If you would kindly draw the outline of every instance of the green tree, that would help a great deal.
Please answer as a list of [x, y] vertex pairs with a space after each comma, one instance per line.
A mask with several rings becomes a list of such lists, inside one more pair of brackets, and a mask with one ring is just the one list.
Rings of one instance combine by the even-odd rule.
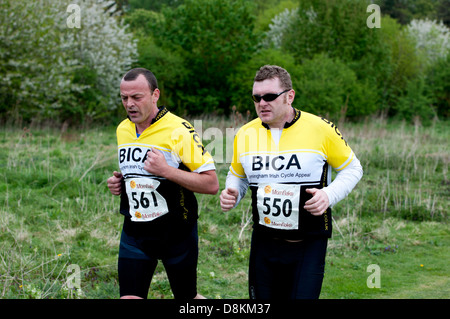
[[162, 93], [158, 104], [175, 107], [181, 106], [182, 94], [184, 85], [187, 81], [189, 72], [185, 60], [180, 51], [170, 49], [156, 44], [153, 33], [153, 29], [156, 25], [160, 25], [164, 19], [163, 15], [157, 12], [143, 9], [136, 9], [126, 14], [124, 20], [133, 31], [135, 36], [138, 40], [137, 48], [138, 52], [138, 57], [132, 67], [143, 67], [152, 71], [158, 79], [159, 88]]
[[345, 63], [350, 63], [357, 76], [384, 76], [382, 65], [386, 56], [386, 46], [381, 40], [381, 31], [376, 28], [368, 28], [366, 24], [368, 15], [366, 11], [368, 2], [360, 0], [330, 0], [326, 1], [316, 0], [301, 0], [297, 17], [291, 25], [292, 29], [284, 34], [282, 46], [294, 55], [299, 63], [304, 59], [310, 59], [318, 53], [326, 53], [331, 57], [337, 57]]
[[392, 113], [392, 109], [398, 102], [399, 97], [402, 95], [409, 81], [421, 75], [422, 69], [422, 62], [419, 58], [416, 52], [414, 39], [409, 33], [405, 27], [400, 24], [394, 19], [388, 16], [383, 16], [382, 21], [381, 35], [383, 42], [387, 45], [390, 55], [387, 60], [390, 68], [386, 78], [382, 79], [380, 86], [383, 103], [384, 101], [383, 110], [387, 114]]
[[447, 118], [449, 114], [449, 88], [450, 75], [449, 71], [450, 43], [449, 39], [450, 29], [442, 23], [426, 19], [424, 20], [412, 20], [410, 24], [406, 27], [407, 35], [411, 37], [415, 46], [417, 59], [421, 62], [420, 69], [420, 73], [409, 81], [405, 89], [399, 97], [398, 105], [395, 106], [396, 115], [411, 120], [418, 117], [425, 123], [429, 123], [432, 118], [437, 115], [441, 117]]
[[262, 31], [267, 31], [271, 22], [274, 17], [287, 9], [290, 10], [298, 8], [298, 0], [277, 0], [272, 3], [268, 1], [260, 1], [259, 6], [261, 12], [257, 16], [255, 22], [255, 30]]
[[[298, 14], [290, 24], [290, 28], [283, 34], [281, 48], [291, 53], [299, 64], [312, 59], [319, 54], [324, 54], [332, 59], [337, 59], [350, 68], [356, 76], [357, 84], [369, 87], [377, 105], [385, 104], [383, 93], [385, 89], [384, 82], [389, 76], [392, 71], [390, 47], [383, 39], [381, 29], [367, 27], [367, 2], [360, 0], [330, 0], [326, 1], [316, 0], [302, 0], [299, 5]], [[372, 109], [372, 105], [366, 109]]]
[[253, 25], [254, 17], [252, 13], [253, 4], [244, 0], [186, 0], [183, 4], [174, 9], [166, 8], [162, 10], [164, 17], [162, 23], [154, 27], [155, 41], [157, 45], [169, 51], [174, 51], [184, 58], [190, 77], [179, 94], [183, 94], [183, 105], [188, 107], [189, 111], [194, 113], [216, 111], [227, 111], [230, 106], [230, 97], [227, 79], [236, 65], [250, 58], [256, 47], [256, 39], [253, 33]]
[[447, 119], [450, 117], [450, 53], [444, 58], [439, 59], [428, 71], [427, 74], [427, 80], [426, 82], [429, 88], [430, 99], [433, 106], [433, 110], [441, 117]]
[[304, 60], [297, 75], [298, 87], [296, 95], [296, 104], [298, 104], [300, 109], [326, 117], [333, 121], [337, 121], [348, 116], [353, 117], [373, 114], [376, 109], [377, 96], [376, 89], [372, 88], [365, 82], [357, 79], [355, 72], [338, 58], [330, 58], [326, 54], [321, 53], [308, 60]]
[[429, 86], [427, 86], [425, 76], [422, 75], [414, 79], [410, 80], [407, 84], [404, 94], [399, 98], [398, 102], [395, 106], [396, 112], [396, 117], [412, 122], [413, 120], [420, 119], [424, 124], [428, 125], [436, 113], [432, 107], [432, 98], [430, 97]]
[[152, 0], [151, 1], [147, 0], [127, 0], [128, 6], [131, 11], [138, 9], [143, 9], [153, 11], [160, 11], [164, 6], [175, 7], [183, 3], [183, 0], [160, 0], [156, 1]]
[[443, 23], [447, 26], [450, 27], [450, 0], [440, 0], [438, 5], [437, 6], [437, 19], [444, 22]]
[[421, 19], [428, 18], [435, 19], [438, 15], [439, 2], [448, 2], [448, 0], [440, 1], [432, 0], [380, 0], [376, 2], [380, 5], [381, 10], [383, 14], [388, 15], [395, 19], [400, 23], [404, 25], [408, 24], [414, 19]]

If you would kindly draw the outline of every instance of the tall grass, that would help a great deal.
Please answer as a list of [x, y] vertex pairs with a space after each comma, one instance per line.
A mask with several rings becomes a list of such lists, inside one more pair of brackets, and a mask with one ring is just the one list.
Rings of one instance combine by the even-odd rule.
[[415, 220], [446, 220], [449, 201], [449, 181], [447, 176], [450, 159], [450, 147], [448, 142], [450, 133], [446, 122], [435, 122], [431, 127], [423, 127], [418, 121], [413, 125], [408, 125], [403, 122], [388, 125], [385, 120], [379, 119], [362, 124], [351, 125], [343, 129], [344, 134], [363, 164], [365, 173], [362, 185], [365, 199], [364, 212], [386, 216], [400, 216], [404, 218]]
[[[117, 167], [115, 127], [60, 131], [49, 128], [17, 129], [19, 128], [0, 128], [0, 298], [118, 298], [117, 257], [122, 218], [118, 211], [119, 200], [107, 191], [106, 180]], [[364, 169], [364, 177], [349, 197], [336, 206], [333, 213], [334, 233], [329, 243], [327, 272], [323, 294], [325, 298], [353, 297], [357, 298], [379, 296], [372, 290], [369, 294], [366, 287], [356, 289], [367, 276], [363, 264], [371, 258], [381, 258], [388, 261], [392, 272], [396, 271], [396, 259], [400, 257], [408, 263], [409, 246], [425, 245], [431, 255], [424, 261], [440, 265], [441, 255], [448, 252], [449, 237], [448, 226], [449, 186], [448, 175], [450, 131], [446, 122], [436, 122], [426, 127], [419, 124], [390, 123], [382, 119], [371, 119], [360, 123], [342, 123], [339, 128], [361, 161]], [[218, 196], [198, 195], [200, 215], [199, 223], [200, 251], [198, 270], [200, 293], [210, 298], [247, 298], [247, 274], [251, 229], [250, 196], [246, 196], [237, 208], [225, 214], [220, 211]], [[158, 265], [149, 294], [149, 298], [172, 298], [169, 284], [162, 266]], [[206, 117], [202, 120], [203, 129], [214, 126], [223, 130], [241, 125], [246, 120], [238, 117], [229, 119]], [[69, 284], [68, 266], [76, 264], [80, 267], [81, 287], [74, 287]], [[436, 268], [432, 275], [422, 272], [420, 277], [426, 282], [446, 274], [443, 265]], [[217, 172], [222, 190], [228, 169], [228, 163], [217, 163]], [[352, 287], [342, 285], [341, 279], [357, 272], [359, 280]], [[418, 291], [406, 282], [401, 285], [404, 296], [408, 297], [408, 290]], [[393, 297], [388, 290], [377, 293], [385, 297]], [[346, 269], [350, 256], [355, 259], [351, 268]], [[355, 295], [347, 295], [349, 289], [354, 291]]]
[[120, 224], [119, 217], [115, 214], [117, 201], [106, 192], [105, 176], [114, 168], [115, 150], [115, 142], [112, 129], [108, 135], [101, 131], [77, 132], [62, 134], [52, 129], [30, 130], [3, 129], [1, 133], [1, 189], [0, 224], [1, 230], [0, 253], [2, 282], [3, 286], [1, 292], [3, 297], [48, 297], [55, 296], [55, 292], [64, 286], [66, 277], [65, 269], [68, 264], [75, 263], [84, 266], [87, 272], [96, 267], [110, 267], [112, 272], [115, 265], [113, 249], [117, 249]]

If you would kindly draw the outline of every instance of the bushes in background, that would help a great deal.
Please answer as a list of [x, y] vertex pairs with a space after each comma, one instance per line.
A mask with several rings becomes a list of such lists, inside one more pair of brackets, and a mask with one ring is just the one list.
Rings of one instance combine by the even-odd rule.
[[98, 120], [106, 121], [123, 114], [117, 97], [120, 77], [127, 69], [137, 66], [149, 68], [157, 75], [162, 93], [160, 102], [180, 114], [229, 114], [232, 108], [241, 112], [255, 112], [251, 94], [254, 75], [263, 64], [275, 64], [283, 66], [291, 73], [296, 94], [295, 107], [326, 116], [335, 121], [342, 118], [356, 119], [373, 114], [381, 114], [411, 121], [419, 118], [425, 123], [436, 117], [449, 118], [449, 29], [445, 24], [424, 18], [423, 14], [432, 12], [440, 6], [427, 0], [414, 0], [427, 10], [422, 13], [414, 11], [417, 6], [408, 6], [411, 14], [399, 20], [385, 14], [399, 15], [389, 1], [382, 2], [381, 28], [367, 28], [367, 0], [303, 0], [299, 2], [291, 0], [250, 1], [242, 0], [166, 0], [150, 7], [145, 1], [116, 1], [124, 11], [116, 11], [112, 1], [71, 1], [81, 6], [81, 28], [68, 28], [66, 6], [54, 0], [28, 3], [5, 0], [2, 4], [0, 35], [0, 120], [42, 120], [50, 118], [75, 122]]
[[67, 21], [71, 13], [66, 11], [68, 5], [54, 0], [32, 1], [22, 1], [4, 0], [1, 5], [0, 22], [0, 110], [0, 119], [15, 121], [70, 121], [76, 125], [85, 120], [98, 120], [105, 119], [117, 110], [118, 88], [120, 77], [136, 58], [136, 45], [132, 35], [126, 31], [125, 26], [114, 16], [105, 11], [105, 4], [99, 4], [93, 0], [71, 2], [80, 6], [81, 20], [81, 28], [69, 28]]

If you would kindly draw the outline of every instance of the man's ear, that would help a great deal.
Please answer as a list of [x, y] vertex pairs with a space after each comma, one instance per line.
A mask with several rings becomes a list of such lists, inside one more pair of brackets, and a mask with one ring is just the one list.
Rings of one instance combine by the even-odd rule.
[[295, 96], [295, 92], [292, 88], [288, 93], [287, 97], [288, 99], [288, 103], [291, 104], [293, 103]]
[[160, 90], [157, 88], [153, 91], [152, 96], [154, 100], [154, 102], [157, 102], [159, 100], [160, 94]]

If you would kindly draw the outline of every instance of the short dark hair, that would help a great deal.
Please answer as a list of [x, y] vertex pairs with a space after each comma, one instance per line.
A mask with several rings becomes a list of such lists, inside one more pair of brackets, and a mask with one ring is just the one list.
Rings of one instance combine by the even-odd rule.
[[144, 75], [148, 83], [151, 92], [158, 88], [158, 84], [157, 80], [155, 76], [150, 70], [143, 68], [135, 68], [130, 70], [124, 75], [123, 80], [127, 81], [131, 81], [136, 80], [139, 75]]
[[265, 80], [268, 79], [278, 78], [283, 89], [288, 90], [292, 89], [292, 83], [290, 75], [284, 68], [274, 65], [263, 65], [258, 71], [254, 79], [254, 82], [260, 82]]

